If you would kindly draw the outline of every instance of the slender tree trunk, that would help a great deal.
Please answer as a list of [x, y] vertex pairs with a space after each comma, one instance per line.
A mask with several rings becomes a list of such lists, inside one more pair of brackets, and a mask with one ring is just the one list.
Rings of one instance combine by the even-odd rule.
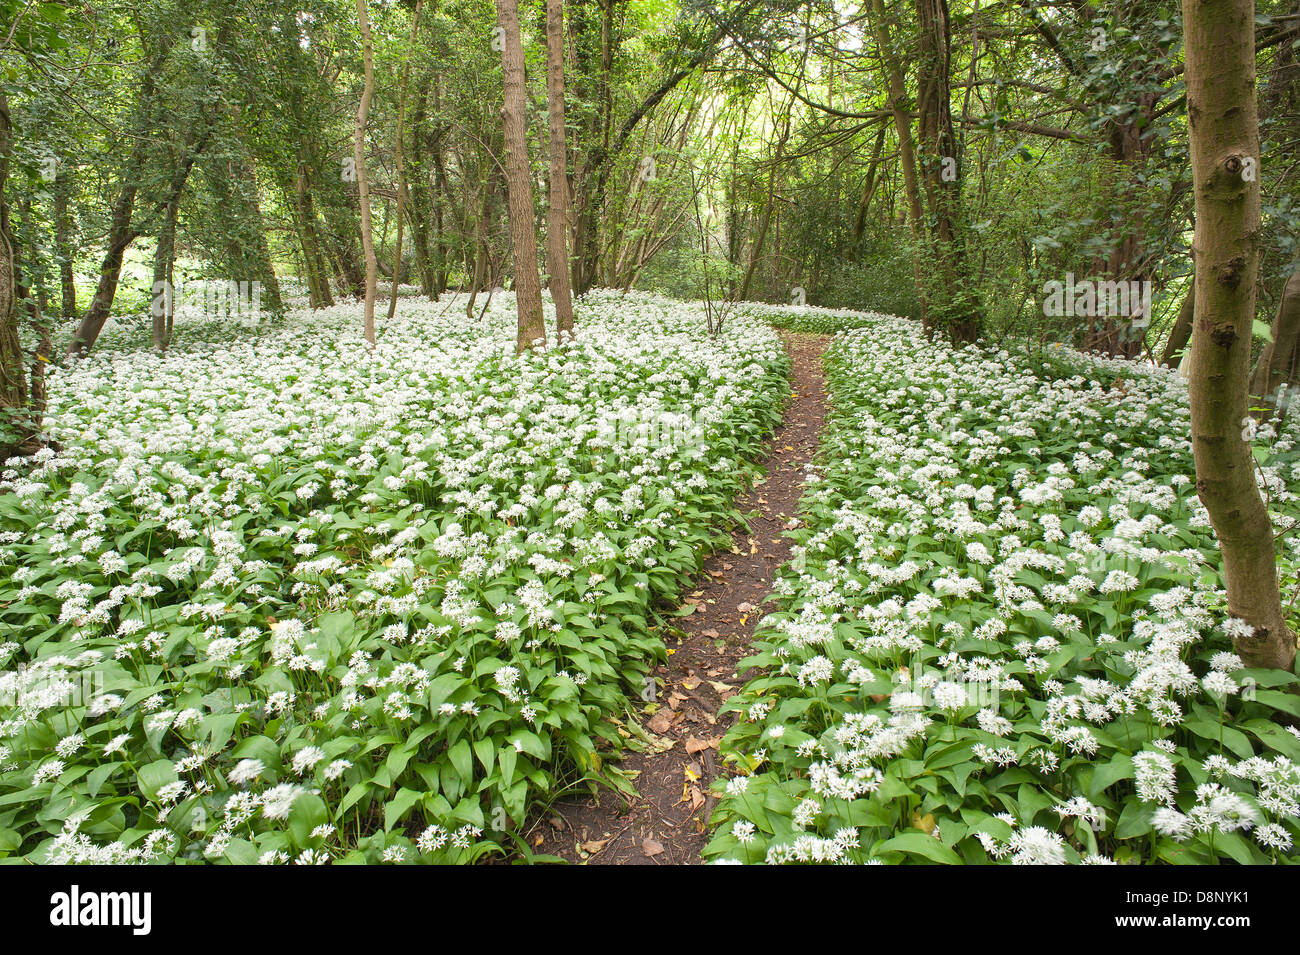
[[[435, 295], [440, 295], [447, 288], [450, 274], [451, 246], [446, 233], [446, 222], [455, 216], [447, 207], [449, 203], [449, 179], [444, 158], [445, 140], [449, 124], [440, 122], [437, 134], [433, 137], [431, 150], [434, 166], [434, 175], [432, 204], [436, 239], [434, 245]], [[442, 77], [436, 75], [433, 86], [434, 110], [441, 116], [442, 99], [441, 95]], [[463, 233], [457, 232], [457, 241], [463, 241]]]
[[26, 372], [19, 331], [18, 284], [17, 256], [12, 234], [6, 194], [13, 143], [12, 129], [6, 92], [0, 89], [0, 463], [17, 452], [32, 432]]
[[888, 106], [893, 117], [904, 181], [907, 204], [909, 231], [914, 246], [912, 254], [914, 277], [922, 315], [923, 329], [928, 333], [931, 329], [926, 289], [921, 267], [921, 257], [926, 247], [926, 237], [917, 167], [917, 160], [911, 126], [911, 117], [906, 106], [906, 88], [904, 75], [896, 57], [892, 52], [895, 48], [887, 26], [885, 9], [882, 0], [872, 0], [873, 22], [888, 85]]
[[168, 204], [161, 229], [158, 236], [154, 259], [152, 293], [154, 300], [151, 310], [152, 326], [152, 345], [159, 354], [165, 351], [169, 343], [169, 333], [173, 323], [174, 303], [173, 267], [176, 229], [179, 202], [178, 198]]
[[100, 266], [100, 275], [95, 294], [68, 347], [69, 355], [83, 354], [92, 347], [109, 315], [120, 278], [125, 252], [137, 236], [131, 225], [137, 192], [137, 181], [133, 178], [125, 182], [114, 206], [109, 229], [108, 247]]
[[782, 160], [782, 155], [790, 130], [790, 110], [793, 106], [792, 98], [785, 111], [782, 130], [775, 145], [774, 153], [769, 170], [764, 208], [757, 233], [751, 248], [748, 263], [737, 298], [742, 301], [747, 299], [752, 280], [759, 262], [773, 213], [775, 202], [775, 183], [776, 171]]
[[875, 140], [861, 197], [852, 232], [852, 253], [855, 260], [859, 257], [859, 249], [865, 230], [869, 209], [876, 187], [879, 162], [887, 132], [886, 126], [882, 124]]
[[498, 22], [504, 34], [502, 53], [504, 93], [503, 124], [505, 143], [509, 219], [513, 246], [514, 278], [518, 314], [517, 351], [521, 352], [546, 342], [535, 234], [531, 173], [527, 149], [525, 68], [516, 0], [496, 0]]
[[357, 0], [358, 17], [363, 51], [364, 87], [356, 118], [354, 149], [360, 209], [361, 240], [366, 264], [364, 318], [364, 337], [368, 345], [373, 347], [376, 341], [375, 322], [374, 318], [377, 282], [377, 261], [373, 240], [368, 176], [365, 163], [365, 134], [369, 111], [374, 89], [374, 73], [371, 35], [367, 13], [367, 0]]
[[547, 249], [550, 288], [556, 311], [557, 339], [561, 340], [573, 332], [573, 307], [568, 249], [571, 209], [567, 171], [567, 154], [564, 94], [563, 1], [559, 0], [546, 0], [547, 53], [547, 90], [550, 162], [548, 188]]
[[1185, 296], [1161, 357], [1161, 364], [1173, 368], [1177, 367], [1192, 336], [1195, 299], [1195, 281], [1194, 276], [1192, 282]]
[[429, 150], [425, 144], [427, 109], [427, 103], [433, 79], [429, 74], [417, 84], [415, 100], [410, 127], [412, 153], [407, 164], [407, 197], [415, 268], [420, 282], [422, 294], [431, 298], [437, 297], [434, 288], [434, 273], [429, 233], [432, 209], [429, 193], [429, 173], [423, 157]]
[[408, 191], [403, 152], [404, 127], [410, 66], [410, 52], [417, 40], [423, 0], [417, 0], [413, 16], [410, 38], [401, 76], [394, 151], [394, 158], [397, 176], [397, 198], [395, 247], [393, 261], [392, 289], [386, 318], [391, 321], [395, 315], [401, 271], [404, 235], [404, 216]]
[[1194, 327], [1189, 382], [1193, 446], [1198, 490], [1219, 538], [1230, 616], [1246, 622], [1252, 632], [1234, 636], [1235, 647], [1247, 667], [1292, 668], [1297, 646], [1281, 608], [1272, 524], [1258, 488], [1250, 445], [1242, 436], [1246, 417], [1261, 213], [1258, 177], [1242, 173], [1258, 162], [1259, 144], [1255, 89], [1254, 0], [1183, 0], [1187, 95], [1196, 220]]
[[[1263, 399], [1267, 405], [1266, 413], [1276, 406], [1279, 388], [1284, 384], [1293, 385], [1292, 372], [1298, 339], [1300, 339], [1300, 269], [1290, 276], [1284, 286], [1272, 327], [1271, 341], [1267, 344], [1258, 362], [1251, 384], [1251, 394]], [[1293, 402], [1295, 397], [1288, 395], [1287, 404]]]
[[66, 320], [74, 320], [77, 314], [76, 291], [73, 259], [74, 255], [71, 244], [72, 225], [68, 205], [71, 183], [65, 169], [61, 166], [56, 176], [53, 195], [54, 207], [55, 248], [59, 261], [61, 296], [61, 315]]
[[329, 267], [326, 262], [317, 227], [318, 223], [313, 199], [308, 185], [305, 161], [299, 161], [292, 190], [298, 237], [302, 252], [311, 305], [314, 309], [334, 306], [334, 299], [330, 279]]
[[[94, 298], [81, 320], [67, 349], [69, 355], [82, 355], [93, 345], [110, 314], [121, 272], [125, 251], [139, 234], [132, 228], [132, 223], [141, 175], [144, 167], [147, 138], [155, 103], [156, 83], [155, 78], [175, 40], [175, 36], [167, 35], [151, 60], [152, 66], [143, 71], [137, 109], [140, 118], [134, 143], [122, 171], [120, 191], [111, 215], [107, 250], [101, 264], [100, 277]], [[194, 160], [206, 141], [208, 133], [204, 132], [195, 148], [182, 157], [182, 165], [172, 182], [173, 191], [179, 196]], [[164, 209], [171, 198], [165, 195], [157, 208]]]

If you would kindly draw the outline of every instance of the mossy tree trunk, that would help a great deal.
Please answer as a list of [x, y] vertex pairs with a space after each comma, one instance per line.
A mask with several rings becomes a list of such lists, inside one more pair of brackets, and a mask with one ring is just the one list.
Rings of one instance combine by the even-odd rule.
[[546, 342], [534, 222], [534, 208], [527, 143], [525, 68], [517, 5], [517, 0], [496, 0], [498, 23], [501, 29], [504, 99], [502, 114], [506, 154], [507, 199], [514, 260], [513, 278], [517, 301], [517, 351], [521, 352]]
[[1244, 438], [1261, 221], [1253, 0], [1183, 0], [1188, 111], [1196, 215], [1194, 328], [1189, 378], [1192, 435], [1198, 491], [1219, 538], [1230, 616], [1249, 624], [1250, 632], [1234, 634], [1236, 649], [1247, 666], [1291, 669], [1296, 655], [1295, 637], [1284, 620], [1277, 577], [1273, 528], [1257, 485], [1251, 447]]
[[556, 311], [557, 338], [573, 331], [573, 305], [569, 270], [568, 239], [571, 215], [567, 163], [564, 96], [563, 0], [546, 0], [547, 61], [547, 92], [549, 131], [549, 167], [547, 241], [547, 263], [550, 276], [550, 288]]
[[375, 322], [374, 318], [378, 269], [373, 237], [368, 176], [365, 163], [365, 133], [374, 87], [373, 49], [367, 11], [367, 0], [357, 0], [358, 19], [363, 53], [364, 86], [356, 117], [354, 152], [359, 199], [361, 240], [365, 260], [364, 337], [367, 345], [374, 347], [376, 340]]

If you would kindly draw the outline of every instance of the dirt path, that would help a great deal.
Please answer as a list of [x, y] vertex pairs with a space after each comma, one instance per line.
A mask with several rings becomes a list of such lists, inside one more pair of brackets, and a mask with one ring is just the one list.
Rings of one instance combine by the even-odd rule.
[[685, 635], [680, 643], [668, 636], [669, 659], [655, 674], [662, 682], [656, 712], [642, 723], [660, 741], [657, 752], [628, 753], [621, 767], [632, 776], [641, 798], [631, 801], [609, 790], [555, 804], [527, 837], [534, 850], [579, 864], [697, 864], [708, 839], [707, 820], [714, 803], [708, 788], [719, 771], [716, 745], [733, 720], [732, 714], [718, 716], [718, 708], [743, 683], [736, 671], [737, 662], [747, 655], [755, 626], [767, 611], [759, 605], [771, 591], [776, 569], [789, 558], [789, 541], [782, 534], [802, 495], [803, 467], [816, 451], [825, 416], [825, 396], [821, 356], [830, 337], [810, 334], [781, 333], [793, 362], [791, 381], [793, 397], [764, 461], [766, 478], [738, 502], [740, 512], [758, 511], [746, 535], [738, 528], [734, 547], [707, 557], [695, 589], [685, 598], [696, 610], [675, 622]]

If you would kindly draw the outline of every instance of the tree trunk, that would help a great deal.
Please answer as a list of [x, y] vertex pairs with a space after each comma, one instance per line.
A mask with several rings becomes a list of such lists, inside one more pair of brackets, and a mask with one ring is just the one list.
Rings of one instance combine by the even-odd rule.
[[1195, 298], [1195, 281], [1194, 276], [1191, 285], [1185, 296], [1161, 358], [1161, 364], [1173, 368], [1177, 367], [1192, 335]]
[[[108, 250], [102, 263], [100, 279], [95, 295], [66, 351], [71, 357], [83, 354], [93, 346], [110, 314], [123, 264], [125, 251], [140, 233], [132, 223], [137, 192], [136, 179], [132, 177], [126, 181], [114, 209], [110, 229]], [[165, 213], [172, 203], [178, 203], [182, 194], [195, 161], [209, 140], [212, 132], [210, 128], [203, 131], [193, 145], [185, 148], [164, 194], [157, 203], [154, 211]]]
[[254, 163], [246, 152], [241, 150], [233, 160], [235, 173], [243, 185], [240, 194], [246, 219], [253, 225], [255, 238], [251, 252], [251, 274], [235, 276], [238, 281], [260, 280], [264, 304], [274, 315], [281, 315], [284, 310], [282, 293], [272, 258], [260, 200], [259, 189]]
[[422, 294], [431, 298], [436, 298], [433, 265], [429, 232], [432, 210], [429, 194], [429, 174], [424, 162], [424, 154], [429, 148], [423, 143], [426, 132], [427, 103], [433, 79], [431, 74], [418, 82], [410, 129], [412, 153], [407, 164], [407, 196], [415, 269], [420, 282]]
[[[1272, 339], [1266, 346], [1259, 359], [1251, 385], [1251, 394], [1264, 400], [1269, 411], [1275, 408], [1278, 401], [1278, 391], [1282, 385], [1294, 385], [1292, 374], [1297, 343], [1300, 333], [1300, 269], [1291, 275], [1285, 284], [1271, 330]], [[1288, 394], [1286, 403], [1290, 404], [1295, 399]]]
[[302, 250], [311, 306], [315, 308], [332, 307], [334, 302], [328, 267], [317, 228], [318, 223], [313, 199], [309, 188], [305, 161], [299, 160], [293, 190], [294, 207], [299, 243]]
[[364, 337], [368, 345], [374, 347], [376, 340], [374, 316], [377, 280], [377, 261], [373, 240], [369, 188], [365, 160], [365, 134], [370, 105], [374, 89], [374, 73], [371, 36], [367, 14], [367, 0], [357, 0], [357, 7], [363, 54], [364, 88], [356, 116], [354, 148], [359, 199], [361, 240], [366, 264], [364, 318]]
[[0, 89], [0, 464], [18, 451], [33, 431], [29, 415], [29, 396], [19, 330], [18, 287], [15, 247], [12, 235], [6, 194], [13, 141], [7, 95]]
[[894, 47], [886, 21], [886, 13], [882, 0], [872, 0], [873, 22], [888, 85], [888, 107], [891, 111], [899, 146], [899, 159], [902, 167], [907, 204], [909, 232], [913, 243], [912, 255], [914, 276], [922, 317], [923, 330], [928, 334], [931, 329], [927, 295], [921, 268], [921, 257], [926, 245], [916, 154], [912, 135], [910, 114], [907, 110], [905, 80], [901, 67], [892, 52]]
[[403, 65], [400, 87], [394, 151], [394, 158], [397, 177], [397, 198], [395, 247], [393, 261], [392, 287], [387, 317], [390, 322], [395, 315], [401, 271], [404, 235], [404, 218], [408, 189], [403, 153], [403, 141], [410, 66], [410, 52], [417, 40], [423, 0], [416, 0], [407, 52]]
[[567, 154], [564, 95], [563, 0], [546, 0], [547, 53], [547, 90], [550, 164], [548, 187], [547, 253], [550, 288], [556, 311], [557, 340], [573, 333], [573, 305], [569, 271], [568, 240], [571, 207], [567, 174]]
[[56, 176], [53, 194], [54, 208], [55, 250], [59, 260], [61, 295], [61, 315], [66, 321], [75, 319], [77, 312], [75, 279], [73, 259], [74, 255], [71, 244], [72, 223], [68, 210], [68, 203], [71, 184], [65, 169], [61, 165]]
[[983, 322], [978, 297], [974, 294], [965, 255], [965, 227], [961, 189], [962, 154], [951, 117], [951, 28], [947, 0], [918, 0], [920, 54], [917, 61], [917, 86], [918, 138], [921, 154], [921, 167], [929, 209], [938, 286], [937, 302], [931, 316], [957, 342], [973, 341], [981, 334]]
[[865, 232], [866, 223], [871, 201], [876, 188], [877, 170], [887, 131], [886, 125], [882, 124], [874, 143], [868, 170], [852, 232], [852, 256], [855, 261], [859, 258], [861, 242]]
[[108, 317], [114, 300], [126, 250], [137, 236], [132, 227], [132, 220], [137, 192], [137, 179], [125, 180], [114, 207], [109, 232], [108, 247], [100, 268], [100, 275], [95, 294], [68, 347], [68, 355], [83, 354], [92, 347]]
[[174, 296], [173, 269], [176, 228], [179, 202], [178, 198], [168, 204], [163, 223], [158, 236], [154, 259], [152, 293], [154, 299], [151, 308], [153, 349], [161, 354], [167, 348], [174, 315]]
[[496, 0], [498, 22], [504, 34], [502, 51], [504, 102], [502, 113], [505, 144], [509, 218], [513, 249], [515, 290], [517, 301], [517, 352], [546, 343], [534, 225], [534, 210], [530, 168], [527, 145], [525, 68], [516, 0]]
[[1252, 632], [1233, 636], [1236, 649], [1247, 667], [1292, 668], [1297, 646], [1281, 608], [1272, 524], [1256, 483], [1254, 458], [1242, 432], [1248, 406], [1248, 383], [1261, 215], [1258, 177], [1242, 175], [1259, 158], [1253, 0], [1183, 0], [1188, 118], [1195, 200], [1195, 320], [1189, 379], [1192, 432], [1198, 491], [1220, 540], [1230, 616], [1246, 622]]
[[[139, 114], [146, 124], [143, 129], [134, 130], [135, 141], [122, 172], [121, 189], [112, 211], [106, 254], [101, 264], [100, 277], [94, 298], [81, 320], [67, 349], [68, 354], [73, 356], [84, 354], [95, 342], [110, 314], [121, 272], [125, 251], [138, 235], [132, 226], [139, 184], [144, 167], [150, 120], [155, 100], [156, 77], [176, 37], [168, 34], [155, 52], [151, 66], [142, 72], [140, 92], [137, 102]], [[187, 150], [171, 183], [172, 188], [157, 206], [163, 211], [171, 200], [171, 194], [179, 195], [194, 161], [210, 133], [205, 132], [192, 150]]]
[[755, 273], [770, 224], [775, 204], [775, 181], [776, 171], [782, 160], [782, 156], [790, 131], [791, 110], [794, 104], [792, 97], [785, 111], [782, 130], [775, 145], [774, 153], [769, 170], [764, 209], [759, 225], [758, 232], [753, 242], [746, 271], [743, 278], [737, 298], [742, 301], [747, 300], [752, 280]]

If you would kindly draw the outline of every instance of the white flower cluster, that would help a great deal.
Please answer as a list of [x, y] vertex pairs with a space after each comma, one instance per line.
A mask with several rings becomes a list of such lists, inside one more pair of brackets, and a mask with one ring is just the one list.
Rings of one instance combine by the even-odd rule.
[[[1275, 721], [1269, 691], [1257, 688], [1230, 646], [1244, 625], [1227, 617], [1214, 536], [1194, 486], [1185, 384], [1164, 370], [1061, 351], [1044, 372], [1036, 355], [984, 347], [954, 348], [923, 338], [912, 322], [860, 315], [832, 345], [826, 361], [834, 405], [815, 475], [803, 500], [803, 531], [776, 589], [786, 603], [759, 635], [761, 674], [731, 704], [746, 715], [723, 746], [739, 771], [751, 774], [745, 794], [722, 796], [710, 855], [754, 862], [805, 858], [789, 847], [856, 827], [862, 843], [855, 860], [1098, 862], [1112, 858], [1133, 836], [1165, 833], [1160, 859], [1273, 861], [1300, 835], [1294, 784], [1300, 741]], [[1300, 509], [1296, 423], [1260, 428], [1254, 437], [1268, 443], [1259, 475], [1280, 528], [1292, 527]], [[1207, 760], [1223, 748], [1243, 761], [1208, 778]], [[1300, 539], [1284, 543], [1283, 564], [1295, 565]], [[1012, 804], [1014, 831], [994, 820]]]
[[[516, 358], [512, 296], [496, 296], [484, 319], [465, 321], [463, 303], [404, 299], [372, 351], [361, 342], [359, 305], [296, 311], [256, 334], [209, 326], [180, 327], [176, 345], [161, 357], [112, 327], [91, 356], [50, 374], [49, 428], [61, 449], [7, 462], [0, 476], [0, 617], [9, 640], [0, 647], [0, 788], [24, 853], [36, 850], [51, 819], [45, 802], [56, 786], [82, 808], [138, 798], [143, 808], [132, 832], [156, 826], [174, 835], [111, 848], [127, 817], [117, 808], [62, 836], [49, 857], [77, 861], [143, 857], [316, 862], [358, 851], [371, 861], [403, 861], [437, 850], [440, 859], [469, 860], [495, 806], [519, 820], [547, 781], [555, 751], [594, 755], [597, 724], [623, 703], [662, 648], [646, 624], [651, 603], [674, 593], [693, 570], [778, 415], [788, 361], [775, 332], [743, 316], [710, 338], [699, 307], [646, 296], [597, 293], [582, 300], [577, 339]], [[425, 835], [413, 843], [402, 828], [410, 815], [424, 816]]]

